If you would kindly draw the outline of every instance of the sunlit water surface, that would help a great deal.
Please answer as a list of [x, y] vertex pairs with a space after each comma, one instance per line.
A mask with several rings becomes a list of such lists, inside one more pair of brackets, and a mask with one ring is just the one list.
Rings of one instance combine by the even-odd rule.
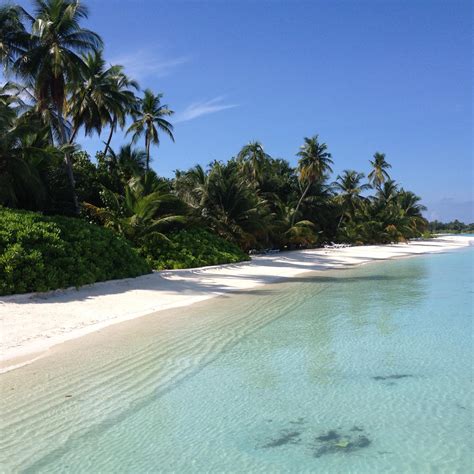
[[328, 271], [248, 291], [118, 325], [59, 348], [53, 355], [0, 377], [2, 395], [1, 472], [180, 472], [350, 472], [369, 473], [392, 472], [472, 472], [472, 369], [473, 247], [462, 251], [372, 264], [350, 270]]

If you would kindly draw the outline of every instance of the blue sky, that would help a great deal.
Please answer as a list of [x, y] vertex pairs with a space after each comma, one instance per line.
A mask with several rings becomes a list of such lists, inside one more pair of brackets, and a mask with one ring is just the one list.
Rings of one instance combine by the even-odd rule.
[[[224, 1], [89, 0], [90, 17], [88, 26], [101, 34], [105, 42], [107, 60], [120, 64], [145, 87], [165, 93], [164, 99], [176, 113], [174, 117], [176, 144], [163, 137], [161, 146], [153, 151], [153, 166], [160, 175], [171, 176], [176, 168], [184, 169], [197, 163], [206, 164], [215, 159], [226, 160], [237, 153], [240, 147], [250, 140], [260, 140], [269, 154], [296, 162], [295, 154], [305, 137], [318, 133], [333, 155], [336, 173], [348, 168], [368, 172], [368, 161], [376, 150], [384, 152], [393, 166], [392, 177], [422, 196], [432, 218], [473, 221], [472, 114], [472, 10], [470, 1], [402, 0]], [[81, 138], [82, 147], [93, 154], [102, 147], [102, 138]], [[127, 139], [118, 135], [112, 144], [116, 147]]]

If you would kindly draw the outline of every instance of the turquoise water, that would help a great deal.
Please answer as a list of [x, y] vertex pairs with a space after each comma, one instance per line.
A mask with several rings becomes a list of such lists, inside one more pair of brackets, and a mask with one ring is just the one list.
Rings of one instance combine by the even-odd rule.
[[54, 354], [1, 377], [2, 402], [2, 435], [0, 441], [3, 472], [180, 472], [316, 472], [353, 473], [409, 472], [464, 473], [473, 471], [472, 404], [472, 334], [474, 248], [449, 253], [376, 263], [353, 269], [319, 273], [201, 303], [194, 306], [125, 323], [61, 347]]

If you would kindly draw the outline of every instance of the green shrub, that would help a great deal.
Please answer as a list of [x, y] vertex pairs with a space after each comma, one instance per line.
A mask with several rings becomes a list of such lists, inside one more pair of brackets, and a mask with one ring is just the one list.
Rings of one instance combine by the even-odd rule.
[[38, 291], [43, 291], [74, 286], [79, 286], [105, 280], [138, 276], [150, 272], [150, 267], [127, 242], [108, 230], [89, 223], [81, 219], [55, 216], [50, 218], [37, 213], [0, 208], [0, 295]]
[[147, 259], [151, 266], [155, 269], [179, 269], [239, 262], [251, 259], [241, 250], [235, 245], [208, 231], [198, 228], [193, 228], [176, 231], [170, 234], [167, 240], [155, 235], [150, 237], [145, 245], [141, 247], [140, 251]]

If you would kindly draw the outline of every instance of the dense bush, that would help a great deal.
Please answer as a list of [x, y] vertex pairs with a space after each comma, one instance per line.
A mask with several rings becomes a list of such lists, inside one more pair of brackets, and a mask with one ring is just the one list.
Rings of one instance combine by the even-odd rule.
[[88, 223], [78, 218], [58, 217], [47, 217], [37, 213], [0, 208], [0, 295], [48, 290], [82, 285], [104, 280], [138, 276], [150, 272], [149, 266], [128, 243], [109, 230]]
[[168, 235], [168, 241], [158, 237], [155, 239], [150, 239], [147, 244], [140, 249], [141, 253], [146, 256], [148, 261], [154, 269], [177, 269], [239, 262], [251, 259], [236, 246], [220, 237], [203, 229], [197, 228], [179, 230]]

